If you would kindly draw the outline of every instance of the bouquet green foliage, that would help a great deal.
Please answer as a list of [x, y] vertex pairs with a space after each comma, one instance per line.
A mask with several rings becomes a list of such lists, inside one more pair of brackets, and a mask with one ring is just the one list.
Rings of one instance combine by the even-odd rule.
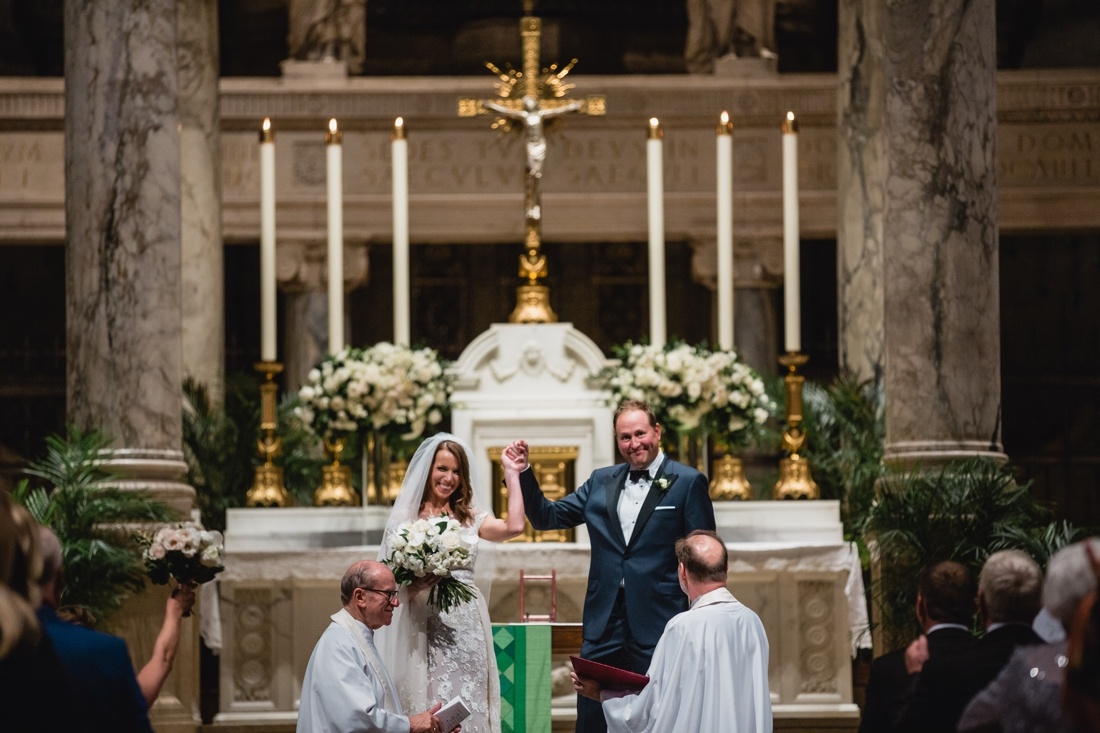
[[397, 583], [408, 586], [416, 580], [431, 575], [439, 576], [443, 579], [432, 588], [427, 602], [446, 613], [452, 607], [472, 600], [475, 596], [474, 588], [451, 576], [451, 569], [467, 566], [471, 550], [461, 538], [461, 523], [446, 514], [428, 519], [418, 519], [403, 523], [397, 529], [391, 540], [392, 553], [383, 562], [393, 570]]
[[735, 352], [730, 350], [710, 350], [705, 345], [694, 346], [671, 340], [664, 347], [628, 342], [612, 349], [620, 364], [600, 370], [594, 377], [611, 391], [613, 404], [629, 399], [646, 401], [654, 409], [659, 422], [677, 434], [707, 432], [728, 448], [749, 445], [768, 419], [775, 413], [775, 404], [766, 394], [764, 382], [756, 372], [739, 360]]

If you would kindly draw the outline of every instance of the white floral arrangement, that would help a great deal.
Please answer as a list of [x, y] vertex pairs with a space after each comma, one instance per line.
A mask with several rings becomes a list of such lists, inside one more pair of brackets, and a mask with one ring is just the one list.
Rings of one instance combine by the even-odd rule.
[[447, 413], [452, 385], [444, 362], [435, 350], [428, 348], [415, 349], [382, 342], [367, 349], [346, 348], [337, 354], [329, 356], [309, 373], [307, 382], [299, 391], [298, 417], [316, 433], [326, 438], [332, 438], [334, 434], [373, 430], [393, 442], [418, 440], [427, 429], [439, 426]]
[[708, 432], [729, 447], [748, 444], [777, 408], [766, 394], [764, 383], [757, 373], [738, 359], [735, 352], [726, 350], [711, 351], [706, 346], [693, 346], [679, 342], [658, 346], [628, 342], [614, 349], [620, 364], [602, 370], [594, 376], [612, 392], [611, 403], [616, 404], [627, 399], [645, 401], [652, 406], [660, 422], [677, 434]]
[[145, 536], [143, 555], [150, 580], [155, 584], [167, 584], [172, 577], [180, 584], [204, 583], [214, 579], [215, 575], [223, 570], [222, 557], [224, 550], [221, 532], [204, 530], [203, 525], [193, 522], [162, 527], [153, 534]]
[[348, 347], [335, 354], [330, 355], [309, 372], [306, 384], [300, 388], [298, 394], [299, 404], [295, 411], [296, 415], [320, 437], [330, 439], [341, 433], [352, 433], [367, 425], [368, 412], [362, 397], [370, 388], [369, 379], [371, 375], [364, 350]]
[[369, 427], [394, 442], [401, 441], [406, 442], [418, 440], [429, 427], [437, 430], [449, 409], [449, 400], [452, 389], [452, 379], [446, 372], [446, 365], [436, 350], [429, 348], [414, 349], [385, 342], [380, 342], [366, 350], [367, 367], [365, 371], [369, 388], [364, 391], [361, 399], [368, 413]]
[[418, 519], [402, 523], [390, 539], [391, 553], [383, 562], [393, 570], [396, 582], [407, 587], [416, 580], [432, 575], [441, 577], [439, 583], [432, 587], [427, 602], [445, 612], [452, 607], [472, 600], [475, 596], [474, 589], [450, 575], [451, 570], [468, 564], [470, 549], [461, 538], [461, 523], [446, 514], [428, 519]]

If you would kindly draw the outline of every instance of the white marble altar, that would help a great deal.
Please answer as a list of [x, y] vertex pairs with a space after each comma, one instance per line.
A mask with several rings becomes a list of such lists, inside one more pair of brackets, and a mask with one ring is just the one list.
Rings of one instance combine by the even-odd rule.
[[[290, 722], [295, 718], [301, 681], [312, 647], [339, 602], [339, 580], [345, 568], [358, 559], [376, 557], [377, 544], [340, 545], [380, 530], [383, 519], [376, 508], [356, 508], [233, 509], [228, 514], [226, 570], [220, 577], [224, 643], [221, 660], [219, 723]], [[821, 718], [856, 719], [859, 712], [853, 703], [850, 658], [857, 646], [869, 646], [866, 605], [857, 551], [842, 539], [835, 502], [762, 502], [726, 502], [717, 506], [720, 528], [731, 554], [729, 588], [761, 616], [771, 643], [770, 681], [777, 719]], [[558, 622], [580, 622], [590, 555], [585, 537], [574, 543], [509, 543], [498, 549], [490, 608], [493, 622], [518, 622], [518, 574], [557, 571]], [[552, 714], [556, 722], [573, 715], [573, 700], [558, 697]], [[540, 603], [539, 596], [528, 588], [528, 604]]]

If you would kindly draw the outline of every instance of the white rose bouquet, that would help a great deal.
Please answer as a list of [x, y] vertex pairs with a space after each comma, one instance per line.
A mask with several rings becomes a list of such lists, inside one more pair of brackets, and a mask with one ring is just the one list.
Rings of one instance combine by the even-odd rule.
[[205, 530], [199, 523], [189, 522], [160, 528], [154, 534], [144, 536], [144, 547], [143, 555], [150, 580], [155, 584], [167, 584], [172, 577], [180, 584], [204, 583], [213, 580], [216, 574], [225, 569], [222, 563], [223, 541], [221, 532]]
[[398, 583], [407, 586], [416, 580], [431, 575], [439, 576], [443, 579], [431, 589], [427, 602], [445, 612], [452, 607], [472, 600], [475, 596], [474, 588], [449, 575], [452, 569], [464, 566], [468, 561], [470, 550], [462, 540], [460, 522], [444, 514], [430, 519], [418, 519], [400, 524], [390, 541], [391, 553], [383, 562], [391, 568]]

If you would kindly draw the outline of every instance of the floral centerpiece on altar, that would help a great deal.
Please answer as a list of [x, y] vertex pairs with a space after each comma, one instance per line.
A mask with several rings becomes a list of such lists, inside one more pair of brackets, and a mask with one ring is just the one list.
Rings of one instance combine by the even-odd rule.
[[628, 342], [612, 349], [620, 364], [600, 370], [594, 377], [611, 391], [613, 405], [625, 399], [644, 400], [652, 406], [660, 422], [678, 435], [700, 435], [708, 433], [728, 449], [749, 444], [777, 408], [766, 394], [763, 382], [757, 373], [738, 359], [735, 352], [673, 342], [660, 346]]
[[449, 399], [452, 389], [452, 381], [446, 370], [447, 364], [433, 348], [414, 349], [385, 342], [379, 342], [366, 350], [365, 380], [368, 386], [363, 392], [360, 399], [367, 412], [367, 426], [385, 439], [392, 449], [398, 449], [403, 444], [420, 439], [427, 433], [436, 432], [449, 410]]
[[331, 441], [368, 425], [368, 412], [362, 397], [369, 389], [367, 362], [365, 351], [350, 347], [328, 356], [308, 373], [308, 382], [300, 388], [298, 393], [299, 405], [294, 412], [313, 432], [326, 441]]
[[296, 413], [316, 434], [327, 439], [362, 430], [372, 431], [384, 437], [391, 445], [416, 440], [424, 435], [426, 430], [440, 425], [449, 409], [451, 381], [445, 370], [446, 362], [431, 348], [412, 349], [383, 341], [366, 349], [348, 348], [329, 356], [309, 373], [309, 382], [298, 391], [299, 403]]

